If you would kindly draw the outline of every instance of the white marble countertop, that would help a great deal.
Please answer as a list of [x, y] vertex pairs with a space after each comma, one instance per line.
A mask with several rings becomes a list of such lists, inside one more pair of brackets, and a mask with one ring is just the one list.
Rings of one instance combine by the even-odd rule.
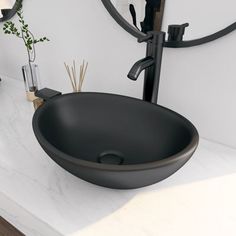
[[129, 191], [112, 190], [96, 186], [79, 179], [66, 172], [51, 160], [40, 147], [35, 138], [31, 126], [33, 111], [32, 103], [26, 102], [23, 83], [6, 78], [0, 83], [0, 214], [29, 236], [57, 236], [61, 235], [70, 236], [106, 236], [127, 235], [144, 236], [201, 236], [236, 236], [236, 230], [236, 150], [201, 139], [199, 148], [193, 158], [179, 171], [169, 178], [155, 185], [141, 189]]

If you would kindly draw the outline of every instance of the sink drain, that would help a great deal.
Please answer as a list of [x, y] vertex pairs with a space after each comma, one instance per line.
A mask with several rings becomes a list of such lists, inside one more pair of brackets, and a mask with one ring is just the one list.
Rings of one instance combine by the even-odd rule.
[[118, 165], [122, 165], [124, 161], [124, 158], [123, 158], [121, 153], [115, 152], [103, 152], [103, 153], [99, 155], [98, 160], [99, 163], [103, 164]]

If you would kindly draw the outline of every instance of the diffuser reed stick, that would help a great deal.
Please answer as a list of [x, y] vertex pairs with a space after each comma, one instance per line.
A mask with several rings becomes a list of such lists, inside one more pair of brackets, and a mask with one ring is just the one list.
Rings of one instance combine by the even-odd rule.
[[88, 66], [88, 62], [83, 61], [83, 64], [81, 65], [80, 66], [79, 80], [78, 81], [77, 75], [76, 64], [75, 60], [73, 60], [73, 64], [74, 65], [70, 66], [65, 63], [64, 64], [65, 67], [71, 83], [73, 90], [73, 92], [81, 92], [83, 84], [86, 74]]

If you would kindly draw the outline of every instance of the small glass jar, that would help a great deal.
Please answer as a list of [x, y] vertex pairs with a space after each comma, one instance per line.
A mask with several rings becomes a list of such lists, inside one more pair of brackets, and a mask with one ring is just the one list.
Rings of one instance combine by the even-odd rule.
[[26, 93], [27, 100], [30, 101], [34, 101], [36, 98], [34, 92], [35, 94], [35, 91], [40, 89], [41, 85], [40, 86], [39, 70], [38, 65], [34, 64], [28, 65], [30, 64], [23, 66], [22, 69], [24, 81]]

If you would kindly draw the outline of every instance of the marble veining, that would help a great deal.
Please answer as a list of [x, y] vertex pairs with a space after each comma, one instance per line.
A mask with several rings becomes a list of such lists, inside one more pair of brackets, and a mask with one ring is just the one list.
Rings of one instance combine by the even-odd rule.
[[32, 131], [32, 116], [34, 111], [31, 103], [26, 102], [23, 83], [4, 77], [0, 85], [0, 214], [15, 225], [27, 235], [34, 236], [57, 236], [61, 235], [70, 236], [106, 236], [111, 235], [160, 236], [171, 236], [175, 235], [188, 236], [202, 235], [206, 236], [219, 235], [236, 236], [235, 224], [236, 220], [236, 192], [235, 188], [236, 178], [236, 150], [208, 141], [201, 139], [199, 148], [191, 160], [178, 172], [164, 181], [155, 185], [141, 189], [129, 191], [113, 190], [93, 185], [75, 177], [58, 166], [46, 155], [37, 142]]

